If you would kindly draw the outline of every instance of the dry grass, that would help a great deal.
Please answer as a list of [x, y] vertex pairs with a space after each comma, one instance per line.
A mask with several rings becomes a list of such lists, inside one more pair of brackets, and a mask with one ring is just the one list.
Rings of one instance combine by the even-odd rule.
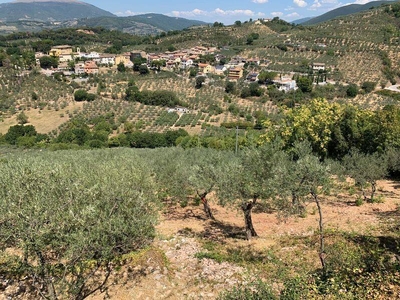
[[[68, 113], [77, 110], [81, 111], [84, 103], [75, 102], [71, 103], [63, 109], [59, 109], [58, 111], [52, 110], [54, 109], [49, 110], [45, 107], [43, 110], [37, 109], [31, 109], [24, 112], [28, 118], [29, 124], [34, 126], [38, 133], [43, 133], [45, 134], [57, 129], [60, 125], [66, 122], [70, 119]], [[0, 133], [4, 134], [8, 131], [9, 127], [13, 126], [18, 124], [17, 119], [17, 113], [9, 118], [4, 119], [4, 121], [0, 123]], [[65, 115], [62, 118], [61, 115]]]

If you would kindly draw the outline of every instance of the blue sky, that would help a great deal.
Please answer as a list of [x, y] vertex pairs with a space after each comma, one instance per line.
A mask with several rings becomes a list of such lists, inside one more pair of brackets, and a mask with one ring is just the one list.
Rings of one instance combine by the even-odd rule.
[[[161, 13], [169, 16], [173, 16], [212, 22], [218, 21], [226, 25], [233, 24], [236, 20], [245, 21], [250, 19], [269, 18], [278, 17], [287, 21], [291, 21], [306, 17], [318, 16], [326, 12], [341, 6], [355, 3], [363, 4], [371, 1], [366, 0], [336, 0], [217, 0], [185, 0], [146, 0], [142, 1], [120, 0], [86, 0], [86, 2], [113, 13], [119, 16], [126, 16], [153, 12], [154, 13]], [[0, 3], [13, 2], [9, 1], [0, 0]]]

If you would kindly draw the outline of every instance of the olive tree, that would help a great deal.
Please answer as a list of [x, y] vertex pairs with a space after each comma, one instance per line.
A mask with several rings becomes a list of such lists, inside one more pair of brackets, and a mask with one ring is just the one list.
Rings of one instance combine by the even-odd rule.
[[273, 166], [276, 162], [276, 158], [281, 152], [275, 144], [267, 143], [258, 148], [248, 148], [241, 151], [239, 155], [228, 160], [224, 166], [219, 179], [219, 184], [217, 192], [219, 199], [223, 205], [235, 205], [243, 212], [244, 216], [246, 235], [247, 240], [258, 235], [254, 228], [252, 220], [252, 211], [258, 200], [267, 201], [272, 197], [273, 190], [270, 184], [273, 177]]
[[174, 203], [182, 203], [186, 202], [188, 197], [191, 193], [190, 185], [187, 180], [189, 173], [188, 168], [190, 167], [186, 164], [185, 157], [185, 151], [181, 148], [161, 148], [157, 149], [146, 149], [140, 152], [142, 157], [151, 169], [156, 183], [157, 184], [158, 196], [163, 202], [168, 201]]
[[207, 218], [214, 219], [207, 197], [216, 187], [222, 170], [221, 165], [230, 157], [234, 155], [230, 152], [218, 151], [213, 149], [199, 148], [195, 148], [184, 150], [181, 148], [173, 148], [169, 149], [156, 149], [151, 152], [147, 151], [145, 155], [149, 161], [159, 188], [159, 194], [161, 198], [170, 200], [174, 203], [185, 203], [189, 197], [198, 196], [202, 203]]
[[223, 164], [234, 155], [230, 152], [214, 150], [215, 149], [195, 148], [186, 151], [186, 159], [189, 172], [187, 179], [190, 185], [202, 202], [205, 214], [206, 214], [207, 218], [214, 219], [207, 197], [215, 188], [223, 170]]
[[280, 157], [279, 163], [274, 166], [274, 186], [276, 190], [275, 196], [278, 201], [278, 206], [280, 210], [288, 209], [289, 214], [298, 213], [299, 209], [293, 209], [307, 202], [314, 202], [317, 207], [319, 218], [318, 226], [320, 238], [319, 245], [319, 257], [324, 272], [326, 268], [325, 257], [324, 232], [324, 224], [323, 213], [321, 205], [321, 195], [328, 192], [331, 185], [331, 176], [330, 166], [320, 161], [319, 157], [313, 154], [310, 143], [302, 142], [304, 143], [296, 143], [290, 153]]
[[[343, 164], [347, 175], [354, 179], [355, 183], [361, 190], [364, 201], [373, 203], [377, 185], [377, 180], [382, 179], [387, 175], [388, 168], [387, 155], [376, 152], [372, 154], [366, 154], [362, 153], [357, 150], [353, 150], [350, 154], [346, 155], [343, 159]], [[368, 184], [371, 188], [370, 197], [368, 198], [367, 192]]]
[[105, 289], [110, 275], [115, 265], [114, 259], [123, 254], [142, 248], [150, 242], [155, 234], [157, 202], [151, 177], [146, 167], [139, 162], [139, 157], [133, 156], [131, 152], [101, 151], [39, 153], [19, 154], [2, 160], [0, 176], [0, 244], [2, 252], [7, 248], [15, 249], [12, 259], [18, 262], [17, 267], [12, 263], [6, 269], [9, 276], [25, 275], [24, 283], [36, 289], [31, 296], [35, 298], [53, 299], [64, 298], [83, 299], [97, 291]]

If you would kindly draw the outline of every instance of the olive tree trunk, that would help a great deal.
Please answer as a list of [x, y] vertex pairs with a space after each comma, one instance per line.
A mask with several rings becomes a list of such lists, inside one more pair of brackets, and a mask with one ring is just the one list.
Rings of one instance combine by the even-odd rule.
[[206, 198], [206, 197], [208, 193], [209, 192], [205, 192], [201, 194], [198, 193], [198, 195], [200, 198], [203, 205], [203, 208], [206, 215], [209, 219], [215, 220], [214, 216], [213, 215], [207, 199]]
[[254, 228], [252, 220], [252, 214], [251, 216], [252, 211], [252, 207], [253, 209], [255, 202], [256, 204], [256, 199], [251, 200], [253, 201], [246, 202], [241, 205], [241, 208], [244, 214], [245, 225], [246, 235], [246, 239], [249, 240], [253, 237], [254, 237], [258, 236]]
[[326, 260], [326, 255], [324, 245], [324, 235], [323, 216], [320, 201], [317, 194], [312, 192], [311, 193], [311, 194], [317, 206], [319, 215], [319, 232], [320, 236], [319, 243], [319, 256], [322, 267], [324, 273], [325, 275], [326, 269], [326, 263], [325, 258]]

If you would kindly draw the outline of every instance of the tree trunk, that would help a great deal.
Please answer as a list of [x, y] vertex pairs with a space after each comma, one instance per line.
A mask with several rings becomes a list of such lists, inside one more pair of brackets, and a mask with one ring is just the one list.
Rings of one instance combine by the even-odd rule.
[[374, 202], [374, 198], [376, 190], [376, 182], [371, 182], [371, 194], [370, 201], [368, 202], [372, 203]]
[[39, 274], [38, 274], [42, 282], [41, 282], [47, 289], [48, 296], [43, 295], [39, 290], [39, 292], [43, 298], [51, 300], [57, 300], [57, 297], [54, 285], [52, 279], [52, 278], [48, 273], [46, 269], [46, 261], [41, 251], [36, 251], [36, 254], [39, 259], [39, 264], [40, 268], [39, 270]]
[[312, 192], [311, 193], [311, 194], [317, 206], [319, 215], [319, 228], [320, 240], [319, 247], [320, 245], [319, 252], [319, 256], [323, 270], [324, 274], [326, 273], [326, 263], [325, 261], [326, 255], [324, 247], [324, 235], [323, 218], [322, 211], [319, 200], [318, 195]]
[[203, 205], [203, 208], [206, 215], [209, 219], [215, 220], [215, 219], [211, 211], [211, 209], [207, 200], [206, 197], [208, 193], [206, 192], [202, 194], [200, 194], [198, 193], [199, 196]]
[[361, 187], [362, 191], [362, 194], [365, 202], [368, 202], [368, 199], [367, 194], [364, 187]]
[[253, 237], [258, 236], [253, 226], [252, 218], [251, 214], [253, 206], [254, 206], [256, 199], [253, 199], [253, 201], [245, 203], [243, 203], [241, 207], [243, 211], [244, 215], [246, 232], [246, 236], [247, 240], [249, 240]]

